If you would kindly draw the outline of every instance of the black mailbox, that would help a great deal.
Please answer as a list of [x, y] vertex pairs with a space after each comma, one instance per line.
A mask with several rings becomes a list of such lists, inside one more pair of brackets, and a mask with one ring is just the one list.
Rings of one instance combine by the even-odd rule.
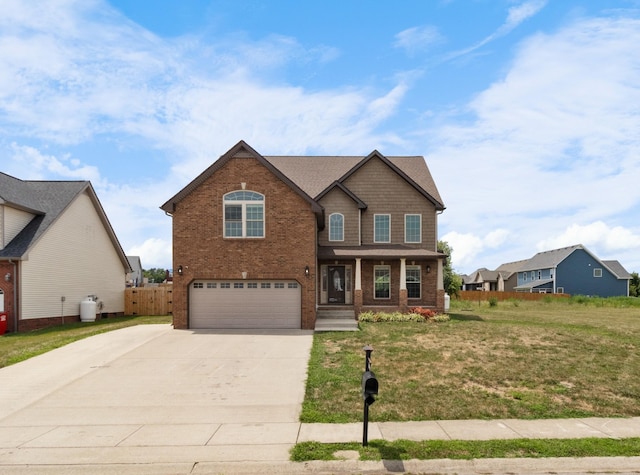
[[363, 396], [364, 400], [367, 405], [373, 404], [375, 400], [374, 396], [378, 394], [378, 381], [372, 371], [365, 371], [362, 376], [362, 382]]

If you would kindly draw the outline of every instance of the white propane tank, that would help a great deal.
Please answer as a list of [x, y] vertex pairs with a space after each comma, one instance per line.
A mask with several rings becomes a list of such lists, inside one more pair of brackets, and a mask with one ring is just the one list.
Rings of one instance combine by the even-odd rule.
[[450, 298], [449, 294], [445, 293], [444, 302], [444, 308], [445, 312], [448, 312], [450, 307]]
[[95, 301], [91, 297], [87, 297], [80, 303], [80, 316], [81, 322], [94, 322], [96, 318], [96, 310], [97, 306]]

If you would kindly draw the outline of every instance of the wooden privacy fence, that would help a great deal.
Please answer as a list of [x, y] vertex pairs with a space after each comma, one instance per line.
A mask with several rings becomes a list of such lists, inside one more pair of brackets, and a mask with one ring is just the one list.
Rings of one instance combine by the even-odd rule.
[[459, 297], [461, 300], [480, 301], [488, 301], [490, 298], [494, 298], [499, 301], [512, 299], [517, 300], [524, 300], [531, 301], [542, 300], [546, 298], [567, 298], [571, 296], [568, 294], [538, 293], [505, 291], [459, 291]]
[[138, 315], [167, 315], [172, 313], [172, 285], [162, 285], [164, 286], [125, 288], [125, 315], [129, 316]]

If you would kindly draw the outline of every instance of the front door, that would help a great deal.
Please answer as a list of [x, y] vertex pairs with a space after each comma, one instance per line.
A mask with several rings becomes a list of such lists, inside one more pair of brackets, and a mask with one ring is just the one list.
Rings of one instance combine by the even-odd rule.
[[328, 297], [329, 303], [336, 304], [345, 304], [345, 266], [328, 266]]

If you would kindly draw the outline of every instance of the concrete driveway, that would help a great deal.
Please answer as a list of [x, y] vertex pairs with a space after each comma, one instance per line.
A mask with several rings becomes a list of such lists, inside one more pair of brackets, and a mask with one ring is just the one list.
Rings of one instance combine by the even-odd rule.
[[194, 462], [221, 461], [287, 461], [289, 448], [296, 442], [300, 425], [299, 420], [313, 331], [269, 331], [241, 332], [173, 330], [169, 325], [145, 325], [115, 331], [77, 342], [49, 353], [0, 370], [0, 471], [13, 467], [75, 466], [108, 464], [112, 467], [122, 464], [163, 464], [192, 466]]

